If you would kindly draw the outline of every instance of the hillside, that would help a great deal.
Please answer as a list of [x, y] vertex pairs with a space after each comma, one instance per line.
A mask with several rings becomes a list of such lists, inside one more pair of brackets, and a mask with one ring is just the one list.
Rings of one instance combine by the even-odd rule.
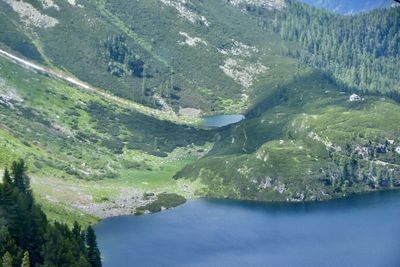
[[119, 96], [165, 110], [173, 109], [178, 113], [180, 108], [194, 108], [205, 113], [220, 113], [246, 109], [257, 96], [262, 93], [262, 89], [283, 81], [285, 76], [290, 76], [293, 60], [281, 56], [282, 43], [276, 34], [263, 34], [260, 28], [254, 26], [255, 22], [236, 8], [227, 5], [222, 1], [193, 1], [185, 5], [183, 1], [163, 1], [159, 0], [145, 1], [80, 1], [74, 5], [66, 1], [50, 1], [44, 6], [40, 1], [20, 2], [14, 0], [0, 1], [1, 17], [5, 26], [1, 35], [2, 43], [26, 57], [69, 72], [84, 81], [109, 91]]
[[[176, 189], [177, 184], [167, 180], [185, 164], [194, 160], [206, 152], [215, 133], [154, 118], [116, 103], [92, 93], [86, 92], [61, 81], [32, 72], [0, 58], [0, 108], [2, 120], [0, 132], [1, 145], [0, 162], [8, 166], [14, 158], [24, 158], [32, 173], [33, 187], [38, 195], [38, 201], [48, 206], [46, 210], [56, 218], [62, 218], [68, 211], [70, 220], [80, 219], [81, 210], [99, 217], [108, 216], [113, 213], [129, 213], [136, 207], [152, 202], [155, 197], [144, 199], [144, 193], [148, 191], [155, 193], [167, 191], [185, 191]], [[131, 201], [131, 205], [120, 206], [127, 198]]]
[[198, 180], [207, 186], [199, 194], [214, 197], [225, 197], [237, 199], [271, 200], [278, 201], [301, 201], [324, 200], [359, 192], [400, 187], [400, 128], [398, 124], [400, 116], [400, 106], [392, 100], [371, 96], [363, 96], [361, 101], [349, 102], [349, 94], [338, 90], [337, 86], [318, 73], [308, 72], [282, 86], [276, 93], [249, 112], [248, 119], [236, 125], [225, 128], [221, 138], [207, 156], [188, 166], [178, 173], [174, 178]]
[[[82, 1], [77, 3], [65, 1], [39, 1], [21, 2], [13, 0], [0, 1], [2, 23], [3, 27], [0, 41], [9, 48], [28, 58], [44, 63], [51, 67], [65, 70], [83, 81], [106, 90], [118, 96], [160, 109], [183, 114], [204, 114], [227, 113], [246, 110], [265, 96], [265, 89], [287, 81], [295, 73], [296, 57], [305, 64], [330, 73], [347, 86], [371, 91], [386, 92], [400, 87], [396, 75], [399, 59], [398, 9], [384, 10], [353, 17], [339, 17], [324, 11], [291, 1], [276, 0], [272, 1], [183, 1], [179, 0], [125, 1]], [[371, 25], [365, 31], [365, 24]]]
[[277, 33], [289, 43], [285, 55], [299, 59], [302, 64], [322, 71], [333, 77], [337, 83], [356, 91], [383, 94], [400, 99], [398, 95], [400, 86], [398, 78], [400, 51], [400, 34], [398, 30], [400, 26], [400, 7], [372, 11], [355, 16], [340, 16], [309, 6], [293, 1], [286, 1], [286, 8], [282, 10], [271, 10], [250, 5], [246, 5], [246, 13], [258, 19], [259, 26], [267, 32], [271, 31]]
[[[272, 201], [325, 200], [354, 193], [400, 187], [400, 107], [399, 103], [400, 35], [400, 8], [383, 9], [352, 16], [343, 16], [293, 1], [273, 0], [189, 1], [175, 0], [123, 1], [0, 0], [0, 49], [26, 60], [28, 65], [6, 56], [0, 57], [0, 164], [7, 167], [15, 158], [24, 158], [32, 175], [32, 185], [36, 197], [48, 216], [70, 224], [75, 220], [85, 224], [110, 216], [163, 210], [181, 204], [187, 199], [203, 196]], [[246, 119], [236, 124], [216, 129], [204, 129], [199, 123], [201, 115], [246, 114]], [[353, 101], [348, 100], [353, 93], [359, 94]]]

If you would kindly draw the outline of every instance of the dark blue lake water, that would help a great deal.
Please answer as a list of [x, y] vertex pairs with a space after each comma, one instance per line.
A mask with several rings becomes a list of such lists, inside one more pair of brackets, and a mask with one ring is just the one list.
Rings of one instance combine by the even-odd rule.
[[217, 116], [204, 117], [202, 122], [203, 126], [213, 128], [226, 126], [231, 124], [236, 123], [244, 119], [245, 117], [242, 115], [215, 115]]
[[175, 209], [156, 214], [138, 217], [130, 216], [113, 218], [102, 221], [95, 228], [105, 267], [118, 266], [205, 266], [209, 267], [262, 266], [281, 267], [288, 266], [393, 267], [400, 267], [400, 191], [370, 194], [322, 203], [294, 204], [273, 204], [231, 201], [225, 200], [195, 200]]

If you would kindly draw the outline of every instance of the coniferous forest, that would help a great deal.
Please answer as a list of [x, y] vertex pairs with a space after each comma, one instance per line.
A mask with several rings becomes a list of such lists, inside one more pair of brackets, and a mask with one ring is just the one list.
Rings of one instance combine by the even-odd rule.
[[399, 92], [394, 88], [400, 88], [400, 79], [398, 79], [398, 71], [400, 67], [400, 9], [396, 8], [375, 10], [367, 13], [353, 16], [342, 16], [294, 1], [287, 1], [288, 6], [283, 13], [255, 7], [251, 5], [246, 6], [247, 11], [258, 17], [258, 24], [266, 30], [279, 33], [282, 38], [293, 43], [284, 53], [300, 59], [304, 64], [324, 71], [332, 75], [337, 81], [348, 87], [366, 92], [380, 92], [399, 100]]
[[35, 202], [30, 186], [30, 180], [26, 173], [26, 166], [23, 160], [19, 160], [12, 163], [10, 170], [5, 169], [3, 178], [3, 182], [0, 186], [0, 248], [1, 266], [5, 267], [22, 266], [26, 267], [31, 266], [75, 266], [80, 267], [101, 266], [100, 252], [97, 246], [95, 233], [90, 225], [85, 231], [75, 222], [71, 230], [66, 224], [55, 222], [49, 222], [40, 207]]

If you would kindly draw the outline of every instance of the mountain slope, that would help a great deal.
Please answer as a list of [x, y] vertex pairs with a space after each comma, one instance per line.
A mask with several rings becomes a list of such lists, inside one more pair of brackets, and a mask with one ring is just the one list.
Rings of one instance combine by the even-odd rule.
[[[295, 60], [281, 54], [284, 44], [276, 33], [265, 34], [250, 17], [234, 7], [221, 2], [194, 1], [196, 5], [185, 7], [187, 17], [181, 16], [181, 7], [162, 1], [106, 2], [78, 2], [74, 5], [59, 1], [51, 2], [46, 8], [41, 1], [21, 2], [8, 0], [1, 3], [1, 17], [8, 22], [1, 48], [22, 57], [34, 59], [50, 71], [82, 80], [91, 86], [96, 86], [127, 99], [132, 99], [164, 110], [156, 116], [147, 111], [131, 109], [132, 106], [95, 92], [80, 90], [54, 78], [59, 75], [48, 77], [26, 70], [1, 59], [1, 113], [5, 119], [1, 123], [0, 143], [6, 148], [0, 156], [0, 161], [7, 165], [12, 158], [25, 157], [33, 175], [33, 185], [39, 200], [51, 217], [63, 220], [67, 218], [84, 221], [121, 214], [129, 214], [143, 210], [152, 202], [162, 203], [165, 208], [181, 199], [162, 192], [175, 193], [191, 199], [198, 189], [203, 187], [202, 183], [171, 179], [173, 175], [186, 165], [205, 155], [218, 137], [217, 131], [209, 131], [161, 120], [168, 117], [172, 108], [187, 107], [202, 109], [203, 113], [225, 112], [243, 110], [276, 90], [278, 84], [295, 75], [297, 66]], [[193, 14], [207, 14], [208, 27], [191, 20]], [[17, 46], [13, 41], [16, 34], [29, 48]], [[134, 17], [126, 15], [124, 10], [134, 10]], [[146, 99], [133, 97], [132, 93], [142, 94]], [[81, 212], [95, 216], [81, 217]], [[33, 53], [41, 55], [32, 58]], [[35, 16], [26, 17], [31, 12]]]
[[[64, 69], [84, 81], [109, 91], [119, 96], [161, 109], [179, 112], [180, 108], [194, 108], [206, 114], [244, 111], [265, 96], [266, 90], [290, 79], [296, 71], [296, 57], [304, 64], [326, 71], [347, 86], [377, 92], [395, 92], [399, 86], [396, 75], [399, 59], [398, 9], [377, 11], [359, 16], [341, 17], [292, 1], [236, 1], [162, 0], [140, 1], [82, 1], [74, 5], [64, 1], [52, 1], [45, 5], [38, 0], [29, 3], [12, 0], [2, 0], [1, 4], [1, 18], [4, 22], [3, 44], [30, 57]], [[31, 19], [27, 14], [36, 14]], [[370, 25], [365, 32], [365, 24]]]
[[[8, 23], [5, 39], [9, 32], [17, 32], [30, 46], [36, 47], [48, 64], [63, 68], [82, 80], [110, 91], [119, 96], [134, 100], [150, 106], [178, 111], [180, 106], [201, 109], [204, 113], [225, 112], [236, 109], [243, 110], [261, 93], [261, 89], [283, 81], [281, 77], [290, 75], [294, 61], [286, 57], [282, 57], [280, 51], [284, 45], [275, 33], [265, 34], [255, 25], [253, 20], [235, 8], [228, 6], [222, 1], [203, 2], [197, 0], [184, 5], [181, 0], [167, 1], [156, 0], [148, 1], [82, 1], [75, 5], [71, 5], [64, 1], [54, 1], [52, 6], [45, 8], [40, 1], [24, 2], [24, 9], [21, 2], [13, 0], [1, 1], [2, 19]], [[12, 49], [29, 55], [25, 48], [20, 48], [9, 42], [2, 42]], [[25, 14], [29, 11], [37, 15], [41, 20], [27, 20]]]

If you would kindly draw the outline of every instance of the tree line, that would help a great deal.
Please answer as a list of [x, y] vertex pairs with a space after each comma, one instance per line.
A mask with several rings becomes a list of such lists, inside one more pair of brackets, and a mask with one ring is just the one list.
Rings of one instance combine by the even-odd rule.
[[101, 258], [93, 228], [90, 225], [86, 230], [82, 230], [79, 224], [76, 221], [71, 229], [65, 224], [57, 222], [50, 223], [41, 209], [35, 202], [30, 185], [30, 180], [26, 173], [26, 166], [23, 160], [19, 160], [12, 163], [10, 170], [5, 169], [3, 177], [3, 181], [0, 185], [0, 266], [7, 267], [21, 267], [38, 266], [42, 267], [59, 266], [94, 267], [101, 267]]

